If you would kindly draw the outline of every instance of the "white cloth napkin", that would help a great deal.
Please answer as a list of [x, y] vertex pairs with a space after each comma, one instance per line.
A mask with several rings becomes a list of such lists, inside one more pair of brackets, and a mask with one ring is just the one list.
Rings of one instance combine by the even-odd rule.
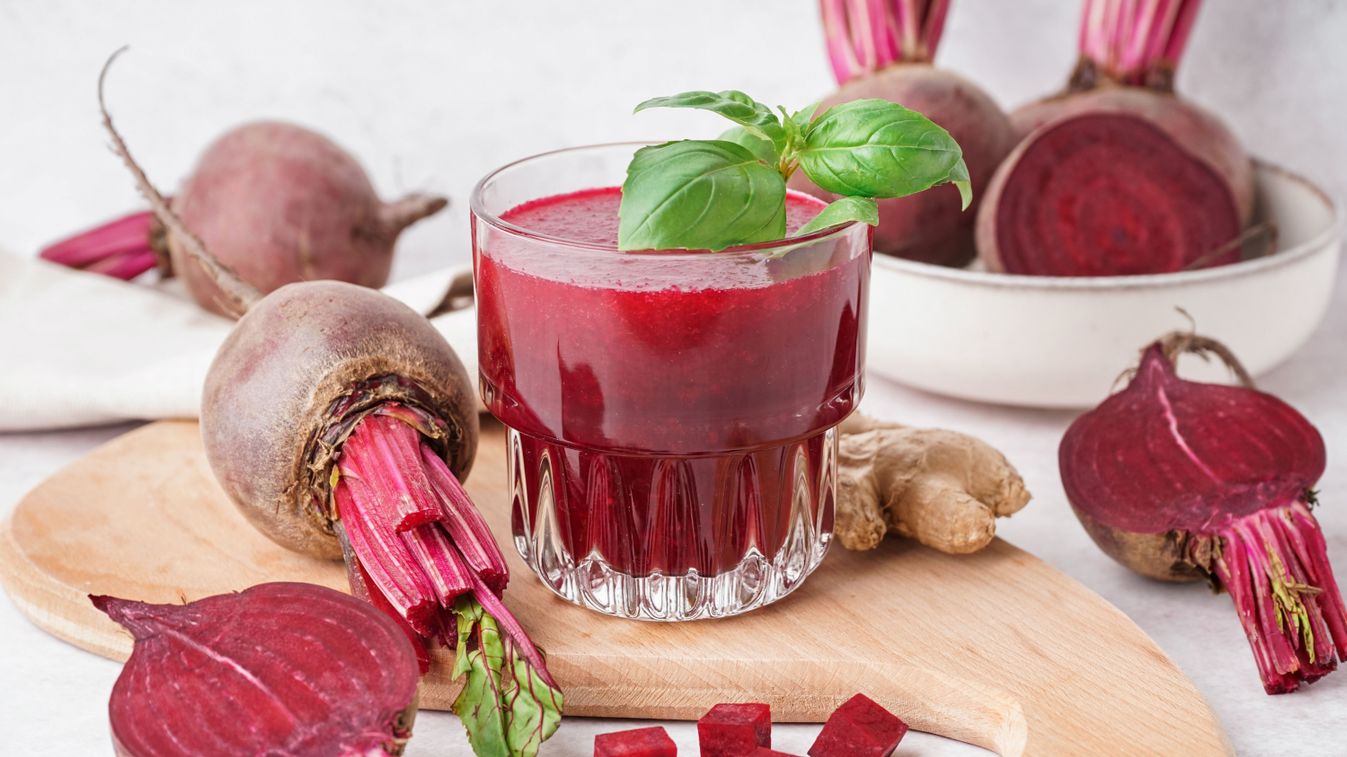
[[[204, 376], [217, 348], [232, 327], [232, 321], [205, 312], [189, 299], [178, 282], [151, 283], [123, 282], [100, 275], [74, 271], [39, 260], [0, 252], [0, 431], [18, 431], [98, 425], [130, 420], [197, 417]], [[433, 323], [454, 348], [472, 377], [476, 375], [477, 345], [474, 310], [465, 309], [437, 317]], [[438, 302], [458, 269], [438, 272], [391, 284], [384, 291], [423, 313]]]

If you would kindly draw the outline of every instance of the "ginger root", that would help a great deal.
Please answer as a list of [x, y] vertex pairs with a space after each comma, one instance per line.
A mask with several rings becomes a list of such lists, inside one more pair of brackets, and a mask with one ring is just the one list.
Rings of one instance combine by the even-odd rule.
[[1017, 471], [998, 450], [973, 437], [947, 430], [915, 428], [878, 421], [854, 412], [839, 428], [838, 493], [833, 536], [849, 550], [873, 550], [890, 531], [946, 553], [963, 554], [981, 550], [995, 537], [995, 517], [1010, 515], [1025, 506], [1031, 497]]

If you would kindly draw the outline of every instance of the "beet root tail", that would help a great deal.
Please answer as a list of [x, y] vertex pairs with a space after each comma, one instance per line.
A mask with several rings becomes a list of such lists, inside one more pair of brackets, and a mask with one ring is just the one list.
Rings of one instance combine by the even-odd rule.
[[1220, 548], [1211, 566], [1222, 587], [1230, 593], [1251, 646], [1267, 694], [1289, 693], [1335, 670], [1338, 659], [1347, 659], [1347, 610], [1331, 570], [1322, 533], [1306, 502], [1298, 501], [1282, 507], [1258, 511], [1237, 520], [1220, 533]]

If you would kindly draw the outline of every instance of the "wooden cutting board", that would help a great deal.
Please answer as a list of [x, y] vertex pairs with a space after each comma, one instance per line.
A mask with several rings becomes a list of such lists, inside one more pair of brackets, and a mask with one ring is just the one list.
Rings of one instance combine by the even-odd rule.
[[[804, 587], [777, 604], [738, 618], [658, 625], [610, 618], [571, 605], [551, 595], [507, 548], [514, 576], [506, 601], [549, 654], [551, 668], [566, 692], [566, 714], [692, 720], [720, 701], [767, 701], [778, 721], [818, 722], [857, 691], [865, 692], [919, 729], [983, 746], [1003, 754], [1222, 754], [1231, 751], [1218, 722], [1201, 695], [1168, 657], [1123, 614], [1081, 585], [1024, 552], [999, 540], [975, 556], [951, 557], [897, 539], [873, 553], [857, 554], [836, 548]], [[130, 637], [87, 603], [86, 594], [99, 593], [159, 602], [190, 600], [273, 580], [298, 580], [345, 588], [341, 566], [288, 553], [253, 530], [214, 484], [193, 422], [159, 422], [117, 438], [43, 482], [20, 503], [0, 530], [0, 578], [19, 608], [43, 630], [97, 654], [124, 660], [131, 648]], [[508, 531], [504, 436], [499, 426], [489, 425], [468, 487], [504, 544]], [[443, 650], [420, 695], [422, 707], [446, 709], [454, 694]]]

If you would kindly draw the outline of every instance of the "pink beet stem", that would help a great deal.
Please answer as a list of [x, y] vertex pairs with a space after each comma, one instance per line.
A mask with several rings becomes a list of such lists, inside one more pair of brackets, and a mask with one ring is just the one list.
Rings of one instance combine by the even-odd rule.
[[1330, 567], [1322, 534], [1306, 503], [1298, 501], [1278, 508], [1258, 511], [1237, 520], [1221, 532], [1221, 552], [1214, 565], [1222, 586], [1230, 593], [1251, 646], [1267, 693], [1272, 694], [1294, 691], [1304, 682], [1311, 682], [1336, 669], [1336, 659], [1347, 659], [1347, 611]]
[[433, 588], [421, 570], [415, 558], [394, 530], [388, 527], [381, 511], [386, 503], [358, 481], [338, 480], [335, 495], [338, 514], [355, 555], [389, 602], [422, 636], [432, 637], [437, 630], [434, 616], [437, 604]]
[[420, 436], [413, 427], [394, 417], [374, 414], [361, 421], [352, 435], [352, 440], [359, 436], [359, 442], [345, 445], [339, 465], [342, 475], [361, 481], [373, 490], [372, 496], [381, 503], [380, 510], [389, 527], [399, 532], [440, 520], [444, 516], [437, 495], [426, 476], [419, 460]]
[[556, 689], [560, 688], [551, 676], [541, 652], [533, 643], [518, 621], [502, 602], [476, 575], [472, 576], [474, 587], [474, 596], [485, 611], [494, 618], [510, 639], [514, 642], [530, 665], [550, 688]]
[[448, 607], [460, 596], [472, 589], [471, 571], [454, 545], [439, 525], [432, 524], [418, 527], [402, 533], [402, 538], [429, 581], [441, 606]]
[[335, 526], [342, 548], [348, 581], [352, 596], [369, 603], [381, 612], [395, 621], [413, 646], [416, 656], [421, 675], [428, 673], [430, 660], [426, 640], [413, 629], [410, 624], [388, 601], [382, 592], [375, 584], [354, 554], [342, 523], [338, 521]]
[[151, 245], [151, 229], [154, 216], [149, 212], [138, 212], [88, 230], [44, 248], [39, 254], [42, 259], [67, 267], [85, 270], [124, 280], [130, 280], [156, 267], [157, 259]]
[[838, 83], [842, 84], [900, 62], [930, 62], [934, 57], [943, 29], [948, 10], [949, 0], [819, 0], [827, 51]]
[[1142, 85], [1151, 80], [1151, 74], [1162, 68], [1171, 72], [1177, 67], [1201, 0], [1085, 0], [1078, 45], [1080, 53], [1111, 79], [1123, 84]]
[[421, 457], [431, 483], [440, 497], [443, 513], [442, 525], [457, 546], [468, 566], [498, 595], [504, 590], [508, 581], [508, 568], [497, 544], [484, 520], [459, 482], [442, 459], [426, 446], [421, 446]]
[[[343, 445], [335, 494], [338, 515], [353, 555], [347, 557], [362, 565], [370, 582], [419, 635], [432, 638], [451, 625], [444, 619], [457, 597], [468, 590], [495, 620], [547, 685], [557, 688], [546, 667], [543, 656], [499, 598], [509, 574], [498, 545], [458, 480], [411, 424], [420, 422], [416, 414], [398, 405], [388, 405], [388, 412], [375, 411], [361, 420]], [[421, 486], [433, 500], [434, 518], [410, 528], [401, 528], [408, 501], [422, 498]]]

